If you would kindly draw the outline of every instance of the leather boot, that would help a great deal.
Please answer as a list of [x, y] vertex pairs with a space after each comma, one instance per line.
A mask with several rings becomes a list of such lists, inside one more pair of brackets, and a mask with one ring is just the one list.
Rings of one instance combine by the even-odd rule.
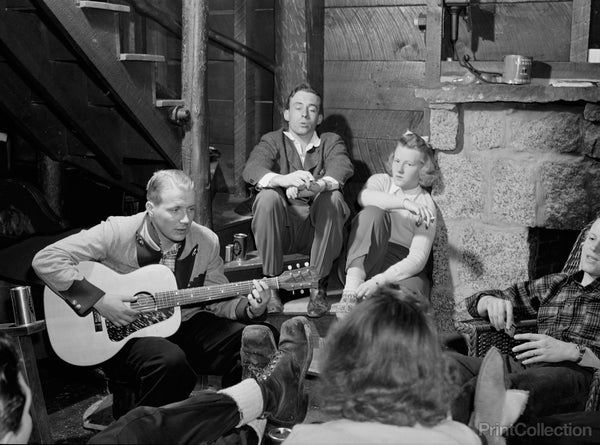
[[307, 308], [307, 313], [308, 317], [315, 318], [323, 316], [324, 314], [328, 312], [331, 306], [327, 299], [327, 295], [324, 289], [312, 289], [311, 287], [309, 302]]
[[267, 313], [279, 313], [283, 312], [283, 304], [279, 296], [279, 291], [276, 289], [269, 289], [270, 293], [270, 299], [267, 305]]
[[528, 397], [528, 391], [511, 389], [507, 391], [505, 380], [505, 367], [500, 351], [493, 346], [485, 356], [478, 374], [474, 400], [474, 410], [472, 418], [474, 428], [484, 436], [488, 445], [506, 445], [506, 440], [503, 436], [524, 411]]
[[304, 420], [308, 405], [308, 397], [304, 393], [303, 388], [306, 374], [312, 359], [311, 329], [310, 323], [305, 317], [294, 317], [282, 323], [279, 346], [278, 350], [269, 363], [260, 374], [255, 377], [263, 396], [263, 413], [271, 422], [284, 426], [291, 426]]
[[240, 351], [242, 366], [242, 379], [252, 378], [261, 373], [268, 364], [277, 351], [277, 347], [271, 330], [267, 326], [261, 325], [251, 325], [245, 327], [242, 333], [241, 347]]

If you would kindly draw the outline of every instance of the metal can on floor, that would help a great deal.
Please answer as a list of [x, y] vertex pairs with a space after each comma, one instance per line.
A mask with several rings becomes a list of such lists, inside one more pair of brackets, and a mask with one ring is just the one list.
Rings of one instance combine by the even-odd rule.
[[233, 259], [233, 244], [227, 244], [225, 247], [225, 258], [224, 260], [227, 264], [227, 262], [231, 262]]
[[238, 233], [234, 235], [233, 246], [233, 259], [241, 261], [246, 259], [247, 249], [247, 243], [248, 235], [244, 233]]
[[16, 326], [27, 325], [36, 321], [35, 313], [32, 299], [30, 286], [18, 286], [10, 289], [10, 293], [12, 302], [15, 324]]

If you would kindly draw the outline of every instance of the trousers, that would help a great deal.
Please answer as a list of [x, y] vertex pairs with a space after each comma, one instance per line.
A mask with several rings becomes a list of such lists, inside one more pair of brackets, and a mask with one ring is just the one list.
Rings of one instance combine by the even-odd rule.
[[293, 253], [310, 254], [310, 265], [314, 267], [319, 279], [325, 279], [329, 276], [333, 263], [340, 253], [343, 246], [343, 228], [350, 212], [341, 192], [337, 190], [319, 193], [312, 201], [288, 200], [283, 189], [263, 189], [258, 194], [253, 207], [252, 229], [258, 252], [263, 264], [263, 273], [268, 276], [276, 276], [283, 272], [283, 255]]
[[223, 445], [227, 444], [258, 445], [258, 437], [252, 428], [246, 426], [235, 428], [241, 419], [236, 403], [229, 396], [209, 391], [202, 391], [197, 395], [186, 400], [158, 408], [144, 406], [136, 408], [120, 418], [98, 434], [92, 437], [88, 443], [93, 444], [176, 444], [184, 445], [213, 444]]
[[[530, 391], [529, 396], [525, 410], [520, 419], [524, 421], [533, 418], [571, 412], [584, 411], [593, 377], [593, 370], [579, 366], [572, 362], [543, 363], [526, 367], [506, 354], [504, 358], [508, 388]], [[459, 394], [455, 397], [451, 408], [453, 419], [467, 424], [473, 410], [476, 381], [483, 359], [478, 357], [471, 357], [453, 352], [448, 353], [452, 366], [456, 371], [457, 382], [460, 386]]]
[[240, 355], [241, 337], [245, 324], [219, 317], [207, 312], [199, 312], [190, 319], [182, 323], [177, 332], [169, 338], [151, 337], [137, 338], [130, 340], [113, 358], [101, 365], [108, 377], [114, 380], [123, 381], [131, 384], [136, 394], [136, 406], [160, 406], [186, 399], [195, 387], [198, 375], [205, 374], [221, 375], [223, 387], [230, 386], [241, 380], [241, 368]]
[[[368, 206], [358, 213], [353, 220], [349, 237], [346, 267], [356, 259], [364, 256], [364, 267], [367, 279], [386, 270], [391, 266], [405, 258], [410, 250], [401, 245], [389, 241], [391, 234], [391, 220], [389, 212], [374, 206]], [[429, 277], [431, 258], [426, 267], [416, 275], [403, 280], [397, 283], [414, 291], [421, 292], [425, 297], [430, 298], [431, 282]]]

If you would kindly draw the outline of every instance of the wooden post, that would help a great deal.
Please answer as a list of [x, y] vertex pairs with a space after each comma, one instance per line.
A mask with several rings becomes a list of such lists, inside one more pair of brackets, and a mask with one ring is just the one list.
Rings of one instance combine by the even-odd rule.
[[190, 119], [183, 129], [185, 133], [182, 142], [182, 168], [194, 180], [196, 193], [196, 222], [212, 228], [211, 182], [209, 156], [207, 78], [207, 28], [208, 2], [193, 0], [183, 0], [182, 17], [183, 21], [182, 34], [182, 97], [185, 103], [185, 107], [190, 111]]
[[324, 42], [324, 0], [275, 0], [275, 55], [276, 65], [274, 87], [273, 127], [278, 128], [283, 125], [283, 112], [287, 95], [296, 84], [307, 80], [317, 91], [323, 92]]
[[[254, 67], [252, 63], [244, 56], [236, 52], [234, 56], [234, 165], [235, 196], [243, 197], [247, 196], [247, 187], [242, 174], [248, 155], [256, 142], [255, 135]], [[255, 29], [252, 25], [253, 8], [255, 2], [250, 0], [234, 0], [234, 39], [243, 44], [252, 46], [250, 41], [251, 35], [249, 31]]]
[[587, 62], [588, 58], [589, 38], [591, 15], [591, 0], [574, 0], [573, 5], [571, 31], [570, 60], [572, 62]]
[[443, 17], [443, 4], [442, 0], [427, 0], [427, 14], [426, 37], [426, 68], [425, 83], [428, 88], [435, 87], [440, 84], [441, 66], [441, 61]]

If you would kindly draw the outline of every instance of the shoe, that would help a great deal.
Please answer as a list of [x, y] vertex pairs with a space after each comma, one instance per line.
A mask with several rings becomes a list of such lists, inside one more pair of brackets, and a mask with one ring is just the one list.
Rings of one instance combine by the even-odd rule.
[[518, 390], [507, 390], [505, 380], [505, 367], [500, 351], [493, 346], [485, 356], [479, 372], [475, 391], [473, 419], [473, 426], [479, 433], [485, 437], [488, 445], [506, 445], [506, 440], [503, 436], [524, 411], [528, 397], [528, 391]]
[[354, 307], [359, 302], [355, 291], [343, 291], [342, 296], [339, 302], [331, 305], [331, 312], [335, 313], [338, 319], [344, 318]]
[[255, 377], [263, 396], [263, 414], [272, 422], [281, 426], [292, 426], [303, 421], [306, 415], [308, 404], [308, 398], [303, 389], [306, 374], [311, 363], [313, 348], [311, 342], [312, 331], [308, 320], [304, 317], [294, 317], [284, 322], [281, 327], [279, 349], [262, 372]]
[[279, 296], [279, 293], [277, 289], [270, 289], [270, 299], [268, 303], [267, 304], [267, 313], [279, 313], [283, 312], [283, 304]]
[[271, 330], [267, 326], [261, 325], [250, 325], [245, 327], [242, 333], [241, 346], [240, 352], [242, 365], [242, 379], [252, 378], [263, 371], [277, 351], [277, 347]]
[[331, 307], [331, 304], [328, 302], [326, 293], [324, 289], [312, 289], [311, 287], [309, 302], [307, 308], [307, 313], [308, 317], [315, 318], [320, 317], [327, 313]]

